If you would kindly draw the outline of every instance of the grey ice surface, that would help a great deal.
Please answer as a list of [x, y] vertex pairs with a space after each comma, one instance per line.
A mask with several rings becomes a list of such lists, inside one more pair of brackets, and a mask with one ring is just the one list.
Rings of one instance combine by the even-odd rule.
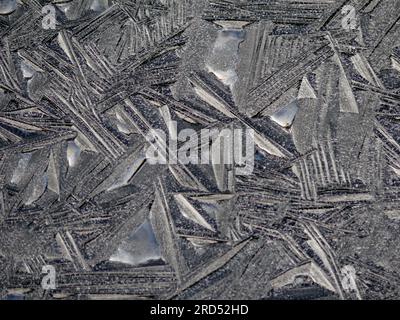
[[[400, 0], [319, 0], [311, 1], [277, 0], [69, 0], [0, 0], [0, 298], [5, 299], [370, 299], [400, 299]], [[150, 163], [144, 153], [154, 141], [148, 139], [149, 131], [156, 129], [171, 135], [187, 129], [195, 130], [241, 128], [254, 130], [254, 167], [249, 175], [240, 175], [232, 164]], [[42, 286], [42, 267], [51, 265], [56, 270], [55, 287], [49, 289]], [[42, 21], [54, 12], [54, 26]], [[211, 159], [233, 155], [212, 153]], [[41, 12], [48, 4], [55, 9]]]
[[0, 2], [0, 14], [4, 15], [9, 14], [16, 10], [17, 5], [17, 1], [15, 0], [4, 0]]

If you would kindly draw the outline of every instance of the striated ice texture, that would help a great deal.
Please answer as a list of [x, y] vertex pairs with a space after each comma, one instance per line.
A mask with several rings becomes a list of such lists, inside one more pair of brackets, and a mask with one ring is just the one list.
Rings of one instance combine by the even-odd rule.
[[[384, 300], [400, 298], [400, 131], [400, 0], [363, 1], [211, 0], [117, 0], [19, 1], [0, 0], [0, 299], [176, 299], [224, 300], [257, 299], [302, 299]], [[55, 288], [42, 287], [43, 267], [56, 269]], [[54, 26], [42, 22], [52, 22], [51, 10], [42, 11], [42, 6], [55, 6]]]

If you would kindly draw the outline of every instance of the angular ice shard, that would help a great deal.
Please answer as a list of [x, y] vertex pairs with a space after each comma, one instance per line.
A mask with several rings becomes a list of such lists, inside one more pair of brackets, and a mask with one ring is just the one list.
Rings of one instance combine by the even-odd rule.
[[297, 112], [299, 108], [295, 100], [289, 104], [276, 112], [271, 116], [271, 120], [275, 121], [276, 123], [285, 128], [286, 128], [290, 127], [294, 120]]
[[48, 167], [46, 173], [48, 181], [47, 182], [47, 188], [53, 192], [57, 194], [61, 193], [60, 192], [59, 177], [58, 172], [58, 168], [57, 164], [58, 164], [55, 159], [53, 152], [51, 152], [49, 159]]
[[116, 118], [117, 122], [117, 127], [120, 132], [125, 134], [129, 134], [132, 132], [128, 124], [119, 110], [118, 109], [115, 113]]
[[30, 161], [32, 157], [32, 153], [22, 153], [20, 156], [20, 158], [11, 178], [11, 183], [13, 184], [17, 184], [20, 182], [24, 175], [28, 167]]
[[194, 222], [211, 231], [215, 231], [214, 229], [205, 219], [198, 211], [183, 195], [179, 194], [174, 197], [177, 202], [178, 205], [183, 216], [188, 219], [193, 221]]
[[21, 70], [24, 78], [29, 79], [31, 79], [36, 71], [32, 66], [24, 61], [22, 61], [21, 64]]
[[32, 204], [40, 198], [44, 193], [48, 184], [48, 178], [47, 174], [43, 174], [41, 177], [36, 179], [30, 187], [28, 187], [28, 191], [30, 188], [31, 192], [31, 193], [28, 198], [25, 202], [25, 205], [30, 205]]
[[225, 28], [218, 31], [218, 35], [206, 66], [208, 71], [214, 73], [218, 79], [232, 90], [237, 80], [237, 75], [235, 70], [238, 57], [238, 49], [240, 42], [244, 40], [245, 31], [242, 29]]
[[67, 153], [68, 165], [71, 167], [75, 167], [79, 160], [80, 155], [82, 150], [81, 149], [79, 145], [77, 144], [75, 140], [68, 142]]
[[135, 266], [154, 264], [158, 264], [162, 263], [162, 258], [157, 240], [155, 237], [152, 226], [148, 220], [146, 220], [120, 245], [115, 253], [110, 257], [110, 261], [114, 262], [118, 262]]
[[141, 155], [137, 158], [125, 168], [122, 172], [115, 180], [111, 186], [107, 189], [107, 191], [111, 191], [120, 187], [127, 185], [129, 181], [132, 177], [138, 170], [140, 167], [145, 161], [145, 155]]
[[317, 99], [316, 93], [315, 92], [309, 81], [306, 76], [304, 76], [301, 83], [298, 94], [298, 99]]

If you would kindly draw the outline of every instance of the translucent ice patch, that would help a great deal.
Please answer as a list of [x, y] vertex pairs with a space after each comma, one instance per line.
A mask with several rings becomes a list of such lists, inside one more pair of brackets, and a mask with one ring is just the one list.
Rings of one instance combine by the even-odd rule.
[[73, 20], [77, 18], [76, 14], [76, 10], [74, 10], [74, 6], [73, 2], [67, 2], [65, 3], [61, 3], [55, 4], [58, 9], [63, 13], [68, 20]]
[[78, 163], [80, 156], [81, 152], [81, 148], [80, 147], [76, 142], [75, 140], [68, 142], [67, 153], [67, 158], [69, 167], [74, 167]]
[[176, 194], [174, 197], [182, 214], [185, 218], [190, 220], [196, 223], [213, 232], [215, 232], [214, 228], [210, 225], [194, 206], [181, 194]]
[[233, 87], [233, 86], [238, 79], [238, 77], [234, 69], [230, 69], [225, 71], [221, 70], [217, 70], [209, 68], [208, 67], [208, 71], [214, 73], [215, 75], [221, 82], [230, 87], [231, 91]]
[[101, 12], [107, 10], [109, 6], [108, 0], [93, 0], [91, 5], [90, 9], [97, 12]]
[[36, 100], [41, 98], [41, 93], [43, 88], [43, 84], [46, 80], [47, 79], [45, 73], [35, 72], [31, 78], [27, 81], [27, 90], [28, 94], [31, 99]]
[[31, 79], [35, 73], [36, 71], [32, 66], [24, 61], [22, 61], [21, 64], [21, 69], [23, 77], [27, 79]]
[[26, 172], [30, 161], [32, 157], [32, 153], [22, 153], [18, 162], [17, 167], [14, 171], [11, 179], [11, 183], [14, 184], [18, 184], [22, 179]]
[[52, 152], [50, 155], [49, 162], [47, 170], [47, 174], [48, 180], [47, 185], [48, 189], [58, 194], [59, 194], [60, 190], [57, 169], [56, 161], [54, 156]]
[[67, 14], [71, 6], [71, 4], [69, 3], [58, 3], [60, 4], [56, 4], [56, 5], [60, 11], [61, 11], [65, 14]]
[[276, 112], [271, 116], [271, 120], [272, 120], [281, 126], [285, 128], [287, 128], [291, 126], [298, 110], [298, 107], [296, 101], [294, 101], [289, 104]]
[[3, 15], [9, 14], [15, 11], [17, 6], [17, 1], [15, 0], [1, 0], [0, 3], [0, 14]]
[[116, 111], [115, 114], [117, 122], [116, 125], [117, 125], [117, 129], [122, 133], [126, 134], [130, 134], [131, 132], [131, 131], [128, 125], [119, 111]]
[[109, 260], [113, 262], [118, 262], [128, 264], [134, 266], [142, 265], [151, 263], [153, 261], [158, 261], [162, 259], [159, 247], [150, 222], [147, 220], [139, 226], [118, 248], [116, 252], [111, 256]]
[[129, 181], [145, 160], [145, 156], [143, 155], [136, 159], [129, 165], [128, 165], [122, 173], [117, 177], [113, 183], [106, 191], [110, 191], [126, 185], [127, 185]]
[[35, 184], [32, 188], [32, 191], [29, 197], [25, 202], [25, 205], [30, 205], [37, 201], [44, 193], [46, 189], [48, 181], [48, 179], [47, 174], [44, 174], [41, 178], [37, 180]]
[[201, 205], [201, 206], [204, 211], [211, 216], [215, 216], [218, 212], [219, 210], [218, 206], [214, 203], [205, 203]]
[[215, 74], [218, 79], [232, 90], [234, 85], [238, 78], [235, 70], [238, 58], [238, 51], [240, 42], [242, 42], [245, 34], [243, 29], [228, 29], [224, 28], [218, 32], [218, 35], [211, 54], [207, 62], [206, 67], [208, 71]]

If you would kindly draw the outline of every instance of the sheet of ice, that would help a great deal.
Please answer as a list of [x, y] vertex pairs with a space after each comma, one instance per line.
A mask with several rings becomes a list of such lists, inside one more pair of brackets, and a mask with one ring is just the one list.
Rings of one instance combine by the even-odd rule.
[[276, 112], [271, 116], [271, 120], [272, 120], [281, 126], [285, 128], [287, 128], [291, 126], [298, 110], [299, 109], [297, 104], [295, 100], [286, 106], [282, 108]]

